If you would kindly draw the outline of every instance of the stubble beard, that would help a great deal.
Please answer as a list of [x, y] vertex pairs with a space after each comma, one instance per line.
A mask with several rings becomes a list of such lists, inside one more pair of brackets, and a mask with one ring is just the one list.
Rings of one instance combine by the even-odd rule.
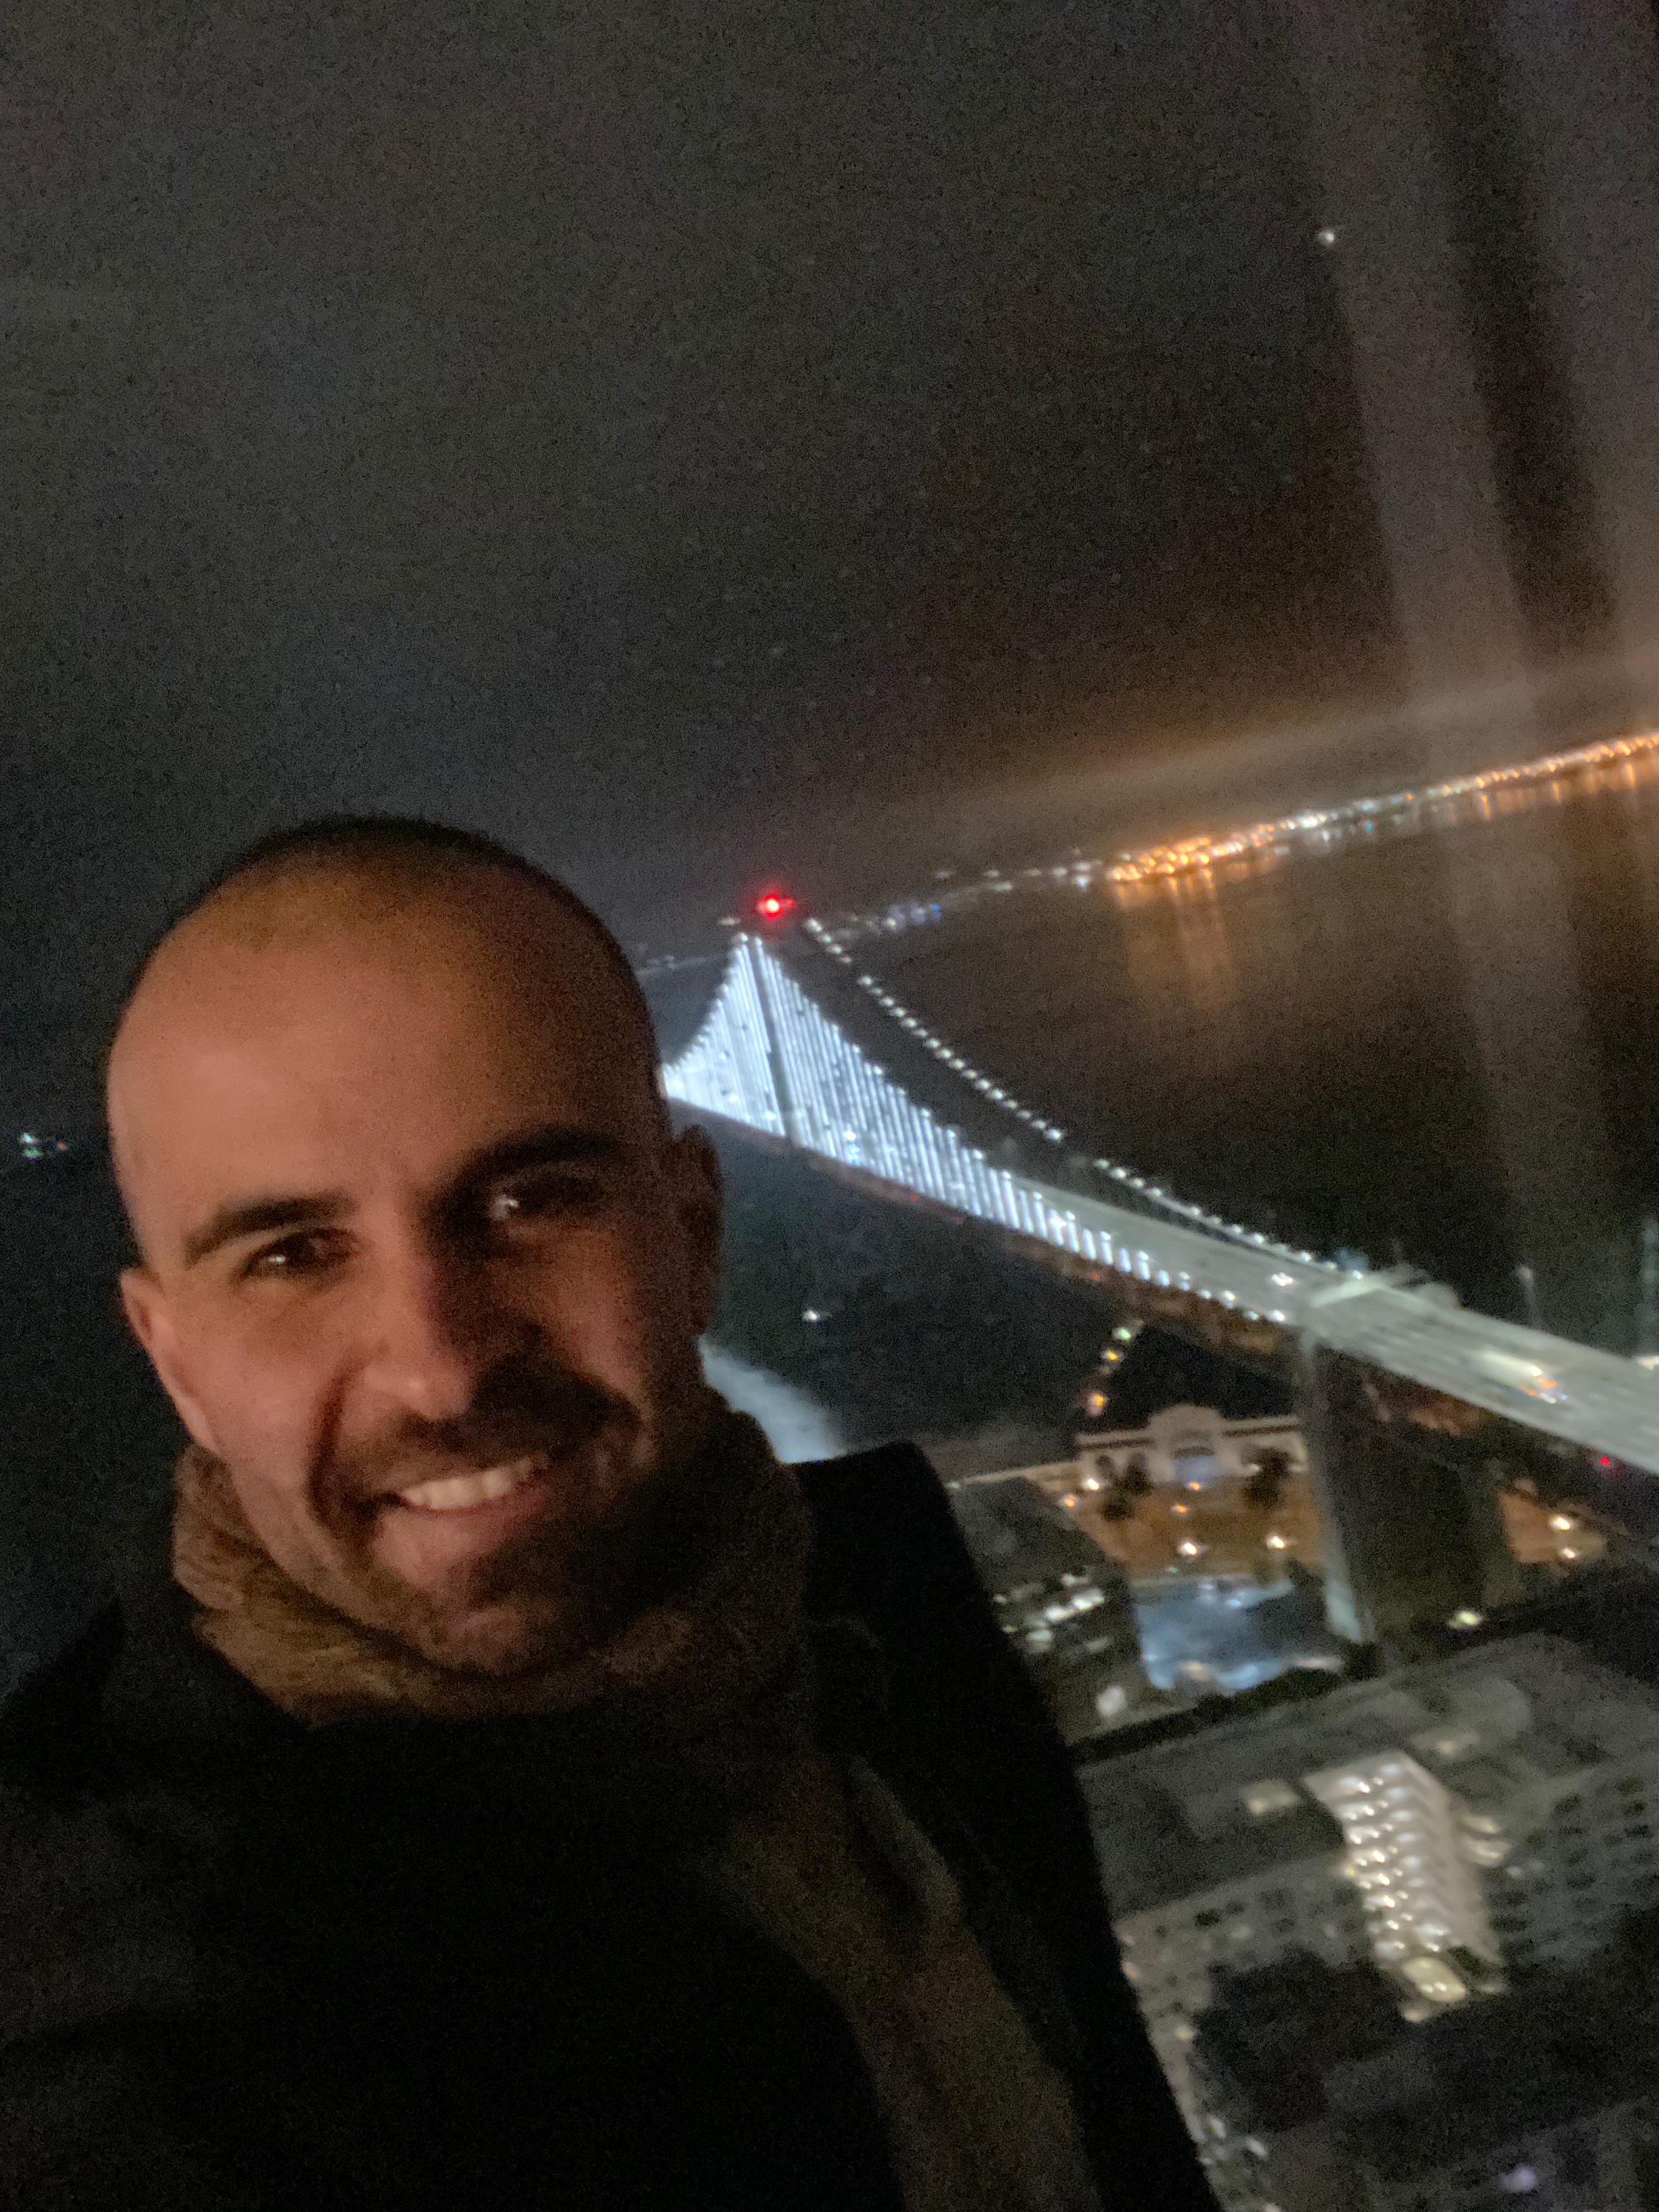
[[[403, 1578], [375, 1557], [373, 1518], [334, 1562], [333, 1589], [316, 1593], [362, 1625], [444, 1670], [506, 1680], [574, 1662], [592, 1654], [647, 1607], [665, 1602], [696, 1583], [706, 1566], [710, 1485], [696, 1468], [697, 1425], [689, 1419], [672, 1445], [649, 1451], [633, 1413], [596, 1425], [581, 1456], [598, 1460], [581, 1477], [556, 1473], [537, 1480], [572, 1482], [566, 1504], [428, 1589]], [[389, 1504], [369, 1509], [371, 1515], [419, 1510]]]

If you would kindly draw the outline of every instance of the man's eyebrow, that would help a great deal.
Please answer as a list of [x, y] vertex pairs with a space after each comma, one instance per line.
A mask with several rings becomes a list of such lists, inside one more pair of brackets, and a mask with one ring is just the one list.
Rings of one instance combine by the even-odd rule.
[[325, 1193], [233, 1202], [222, 1206], [185, 1239], [183, 1249], [184, 1265], [190, 1268], [227, 1245], [252, 1236], [332, 1220], [346, 1210], [347, 1200], [342, 1193]]
[[626, 1147], [618, 1139], [602, 1131], [563, 1125], [555, 1125], [507, 1138], [476, 1153], [453, 1181], [451, 1192], [462, 1197], [501, 1178], [541, 1167], [572, 1164], [617, 1165], [626, 1158]]

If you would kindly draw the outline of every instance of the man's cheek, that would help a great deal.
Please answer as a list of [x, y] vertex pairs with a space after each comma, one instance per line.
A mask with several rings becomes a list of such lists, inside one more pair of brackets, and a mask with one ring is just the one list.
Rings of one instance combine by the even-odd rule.
[[652, 1366], [652, 1346], [661, 1323], [663, 1300], [651, 1256], [629, 1248], [622, 1239], [607, 1239], [570, 1258], [545, 1288], [542, 1320], [550, 1351], [574, 1370], [632, 1397], [631, 1382]]
[[245, 1370], [231, 1379], [222, 1398], [219, 1427], [225, 1459], [287, 1516], [306, 1495], [313, 1425], [304, 1400], [278, 1387], [273, 1379]]

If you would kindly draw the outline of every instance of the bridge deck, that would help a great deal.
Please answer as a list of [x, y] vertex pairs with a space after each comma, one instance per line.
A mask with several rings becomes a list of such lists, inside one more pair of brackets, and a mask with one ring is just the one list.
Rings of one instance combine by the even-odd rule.
[[1626, 1359], [1460, 1309], [1443, 1288], [1342, 1270], [1242, 1231], [1226, 1236], [1148, 1216], [999, 1164], [960, 1129], [918, 1103], [813, 1000], [767, 945], [746, 937], [734, 945], [725, 979], [699, 1034], [664, 1071], [669, 1097], [817, 1154], [904, 1198], [917, 1195], [1117, 1279], [1121, 1287], [1180, 1293], [1279, 1334], [1288, 1358], [1298, 1341], [1325, 1346], [1498, 1415], [1650, 1473], [1659, 1473], [1659, 1376]]

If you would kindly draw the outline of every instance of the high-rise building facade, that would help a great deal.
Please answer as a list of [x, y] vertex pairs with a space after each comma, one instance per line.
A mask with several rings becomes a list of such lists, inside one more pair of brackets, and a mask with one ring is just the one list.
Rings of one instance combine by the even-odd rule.
[[1114, 1923], [1155, 2041], [1195, 2124], [1202, 2121], [1187, 2064], [1197, 2021], [1213, 2001], [1215, 1977], [1308, 1957], [1331, 1969], [1368, 1964], [1387, 1977], [1405, 2018], [1424, 2020], [1500, 1990], [1507, 1972], [1577, 1969], [1607, 1945], [1626, 1915], [1659, 1905], [1659, 1695], [1551, 1637], [1512, 1639], [1085, 1768], [1082, 1774]]
[[1080, 1740], [1156, 1702], [1141, 1658], [1138, 1626], [1127, 1583], [1120, 1570], [1033, 1480], [1017, 1474], [953, 1482], [949, 1492], [957, 1516], [1003, 1628], [1042, 1688], [1068, 1742]]

